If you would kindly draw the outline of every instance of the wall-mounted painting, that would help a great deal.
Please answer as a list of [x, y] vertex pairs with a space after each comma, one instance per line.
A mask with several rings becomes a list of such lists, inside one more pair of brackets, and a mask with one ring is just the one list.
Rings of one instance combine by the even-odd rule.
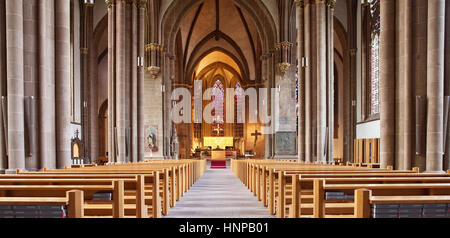
[[296, 132], [276, 132], [276, 142], [275, 140], [276, 145], [275, 150], [276, 148], [276, 154], [281, 155], [294, 155], [297, 153], [296, 148]]
[[145, 126], [145, 152], [148, 153], [153, 152], [158, 152], [159, 150], [157, 138], [158, 132], [158, 126], [147, 126], [149, 125]]

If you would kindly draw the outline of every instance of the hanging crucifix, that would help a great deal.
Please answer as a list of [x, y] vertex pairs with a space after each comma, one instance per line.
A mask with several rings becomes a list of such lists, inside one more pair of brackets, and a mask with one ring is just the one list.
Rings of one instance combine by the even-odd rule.
[[220, 125], [217, 125], [216, 129], [215, 127], [214, 130], [216, 132], [216, 136], [220, 136], [220, 134], [221, 130]]
[[262, 135], [259, 131], [258, 133], [258, 130], [255, 130], [255, 133], [253, 133], [250, 135], [255, 137], [254, 144], [254, 151], [256, 151], [256, 145], [258, 138], [258, 137]]

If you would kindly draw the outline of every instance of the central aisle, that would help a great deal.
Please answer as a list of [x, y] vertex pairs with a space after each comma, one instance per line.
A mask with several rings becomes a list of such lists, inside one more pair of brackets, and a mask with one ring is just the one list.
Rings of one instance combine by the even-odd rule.
[[208, 169], [204, 174], [178, 202], [175, 207], [171, 209], [167, 218], [275, 218], [275, 216], [268, 215], [268, 209], [262, 205], [236, 176], [232, 173], [231, 169], [216, 169], [210, 169], [208, 164]]

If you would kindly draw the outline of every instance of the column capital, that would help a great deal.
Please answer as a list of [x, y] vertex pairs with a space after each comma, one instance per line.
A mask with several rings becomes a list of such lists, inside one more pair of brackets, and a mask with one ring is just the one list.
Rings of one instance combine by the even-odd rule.
[[137, 7], [142, 9], [146, 9], [147, 7], [147, 0], [135, 0], [137, 3]]
[[328, 0], [327, 3], [327, 4], [330, 8], [330, 9], [334, 10], [336, 3], [337, 0]]
[[157, 43], [150, 43], [146, 45], [145, 48], [146, 51], [162, 51], [163, 48], [162, 45], [161, 45]]
[[305, 4], [305, 0], [295, 0], [295, 5], [296, 3], [297, 7], [304, 8]]
[[275, 49], [278, 50], [283, 49], [287, 49], [291, 48], [294, 44], [290, 42], [286, 41], [282, 41], [284, 42], [277, 43]]
[[316, 4], [324, 4], [325, 2], [325, 0], [313, 0], [312, 2]]
[[87, 55], [89, 51], [88, 48], [80, 48], [80, 50], [81, 54], [86, 55]]
[[116, 1], [114, 0], [105, 0], [105, 2], [107, 6], [107, 8], [109, 8], [113, 6], [114, 4], [115, 6]]

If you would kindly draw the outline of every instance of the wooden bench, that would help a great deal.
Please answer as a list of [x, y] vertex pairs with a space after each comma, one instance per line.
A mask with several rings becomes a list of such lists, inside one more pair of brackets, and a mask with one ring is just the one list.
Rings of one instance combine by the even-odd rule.
[[[161, 200], [159, 196], [151, 196], [154, 194], [159, 194], [159, 186], [150, 186], [150, 192], [146, 191], [146, 184], [157, 184], [160, 182], [151, 175], [132, 175], [124, 176], [110, 175], [109, 178], [98, 178], [104, 175], [88, 175], [87, 178], [83, 174], [71, 175], [69, 179], [60, 178], [70, 176], [68, 175], [56, 175], [46, 174], [38, 175], [35, 174], [31, 175], [0, 176], [0, 195], [7, 196], [21, 196], [16, 192], [12, 192], [6, 189], [10, 188], [14, 191], [19, 191], [13, 186], [22, 187], [29, 186], [29, 189], [34, 189], [39, 191], [29, 196], [36, 196], [36, 194], [42, 194], [47, 196], [51, 196], [56, 193], [61, 197], [61, 191], [73, 187], [78, 187], [85, 192], [86, 202], [86, 213], [90, 215], [89, 210], [93, 210], [97, 207], [102, 207], [104, 213], [108, 213], [108, 209], [111, 210], [113, 204], [100, 206], [100, 203], [91, 202], [94, 193], [108, 191], [114, 192], [110, 188], [114, 182], [119, 179], [124, 185], [124, 191], [120, 193], [120, 200], [123, 196], [123, 206], [127, 206], [127, 214], [134, 216], [143, 218], [148, 216], [146, 209], [156, 218], [161, 216]], [[144, 194], [147, 196], [144, 198]]]
[[[0, 176], [0, 198], [7, 200], [13, 200], [17, 198], [29, 198], [34, 201], [33, 197], [45, 198], [46, 200], [55, 198], [61, 200], [65, 191], [76, 189], [83, 192], [83, 206], [84, 217], [148, 217], [149, 213], [156, 218], [161, 216], [161, 211], [166, 216], [169, 212], [169, 207], [175, 205], [180, 198], [206, 170], [206, 161], [182, 160], [184, 161], [149, 161], [138, 163], [116, 163], [105, 166], [89, 165], [78, 165], [62, 170], [50, 170], [46, 169], [42, 172], [25, 172], [18, 170], [18, 175], [10, 175]], [[94, 193], [109, 192], [113, 194], [113, 201], [93, 201]]]
[[[378, 184], [396, 184], [401, 183], [416, 184], [439, 183], [445, 183], [450, 184], [450, 177], [444, 174], [431, 177], [434, 175], [429, 174], [423, 177], [419, 174], [378, 174], [374, 175], [362, 174], [347, 174], [346, 177], [336, 177], [337, 175], [322, 174], [310, 175], [300, 175], [298, 174], [286, 175], [286, 173], [281, 177], [284, 181], [283, 184], [287, 184], [291, 186], [278, 187], [278, 194], [283, 194], [282, 198], [283, 203], [277, 203], [280, 206], [288, 207], [292, 202], [294, 205], [294, 210], [299, 211], [295, 204], [301, 204], [312, 203], [312, 192], [314, 188], [313, 185], [315, 180], [319, 179], [328, 185], [345, 185]], [[277, 212], [280, 211], [280, 214], [276, 213], [281, 217], [284, 217], [282, 207], [278, 207]], [[295, 218], [304, 213], [304, 210], [300, 213], [295, 213], [296, 215], [289, 213], [291, 217]], [[347, 201], [333, 201], [342, 203]]]
[[[291, 191], [294, 189], [292, 184], [287, 184], [279, 181], [279, 177], [280, 167], [284, 176], [284, 171], [288, 170], [292, 170], [292, 167], [296, 167], [300, 164], [284, 163], [280, 164], [272, 161], [265, 163], [250, 161], [233, 161], [232, 164], [233, 171], [262, 202], [265, 206], [269, 205], [269, 211], [271, 206], [273, 207], [276, 199], [271, 199], [272, 196], [275, 197], [279, 194], [287, 194], [286, 201], [295, 201], [294, 195]], [[410, 179], [391, 179], [392, 183], [404, 181], [417, 182], [448, 182], [444, 179], [432, 178], [436, 175], [423, 175], [427, 178], [420, 181], [417, 169], [412, 171], [394, 171], [390, 168], [386, 170], [367, 168], [362, 169], [362, 166], [342, 166], [348, 168], [340, 169], [322, 167], [323, 165], [318, 165], [320, 166], [309, 170], [304, 167], [292, 172], [307, 177], [315, 178], [319, 174], [323, 176], [327, 176], [339, 178], [352, 177], [356, 178], [359, 177], [367, 178], [374, 177], [385, 177], [392, 178], [401, 176], [414, 177], [414, 181]], [[312, 188], [306, 196], [301, 200], [312, 201], [313, 199]], [[302, 208], [304, 207], [312, 211], [312, 204], [302, 204]], [[339, 210], [339, 205], [330, 204], [328, 210], [332, 210], [334, 205]], [[276, 205], [282, 207], [288, 205], [283, 202]], [[347, 209], [353, 209], [353, 204], [349, 204]], [[354, 181], [348, 179], [347, 183], [353, 183]], [[270, 200], [268, 205], [266, 199]], [[285, 210], [280, 208], [276, 210]], [[277, 216], [284, 217], [279, 215], [277, 212]], [[369, 178], [366, 182], [370, 182]], [[350, 170], [348, 167], [352, 167]], [[273, 212], [275, 212], [274, 207]]]
[[[269, 207], [269, 213], [274, 215], [275, 211], [275, 201], [279, 188], [278, 184], [280, 183], [280, 174], [283, 175], [285, 170], [279, 168], [275, 169], [271, 166], [264, 167], [261, 169], [258, 168], [254, 175], [250, 177], [250, 190], [254, 192], [258, 199], [262, 201], [263, 205]], [[383, 172], [389, 174], [401, 173], [400, 171], [378, 170], [376, 171], [363, 168], [343, 167], [339, 168], [327, 166], [309, 166], [306, 168], [300, 169], [297, 171], [292, 171], [292, 167], [289, 169], [290, 173], [305, 174], [313, 174], [317, 173], [330, 174], [334, 175], [337, 174], [360, 173], [378, 173]], [[284, 183], [283, 187], [287, 185]], [[287, 186], [291, 186], [288, 183]], [[412, 171], [409, 172], [413, 173]]]
[[[145, 194], [145, 199], [143, 199], [153, 217], [157, 218], [161, 217], [161, 211], [164, 215], [168, 214], [168, 206], [169, 204], [167, 188], [165, 185], [161, 186], [160, 181], [160, 176], [158, 171], [154, 172], [150, 172], [138, 174], [132, 174], [117, 172], [113, 174], [99, 172], [94, 174], [70, 173], [72, 178], [76, 176], [88, 180], [91, 180], [91, 183], [96, 182], [100, 182], [99, 178], [106, 175], [110, 177], [110, 181], [112, 181], [119, 178], [124, 181], [126, 186], [124, 195], [125, 203], [128, 209], [127, 214], [131, 214], [131, 208], [135, 202], [135, 198], [138, 193], [138, 185], [137, 185], [139, 177], [142, 176], [143, 190], [141, 193]], [[46, 176], [60, 182], [61, 174], [53, 174], [49, 172], [39, 176]], [[89, 179], [85, 178], [85, 176], [90, 176]], [[54, 176], [59, 176], [59, 180], [58, 179]], [[106, 209], [104, 205], [103, 207], [104, 211]], [[157, 194], [157, 196], [153, 196], [153, 194]], [[143, 217], [147, 215], [143, 213]], [[38, 174], [31, 174], [35, 176]], [[68, 176], [66, 174], [62, 176]], [[163, 207], [162, 212], [161, 207]], [[97, 178], [97, 180], [93, 179]]]
[[[149, 169], [141, 166], [136, 168], [129, 166], [125, 166], [116, 165], [112, 166], [104, 166], [88, 168], [83, 168], [63, 170], [58, 170], [46, 171], [45, 174], [50, 175], [59, 175], [63, 174], [80, 175], [84, 176], [87, 175], [94, 175], [94, 177], [113, 174], [115, 176], [119, 175], [130, 174], [130, 176], [142, 175], [151, 176], [155, 173], [159, 174], [160, 187], [158, 190], [160, 193], [163, 210], [163, 214], [165, 215], [169, 214], [169, 210], [170, 204], [175, 205], [175, 193], [181, 193], [182, 188], [176, 188], [177, 184], [181, 184], [181, 181], [173, 182], [171, 181], [175, 179], [175, 175], [176, 176], [181, 179], [183, 175], [179, 176], [176, 169], [169, 171], [166, 167], [162, 168]], [[147, 191], [146, 193], [151, 193], [153, 184], [148, 182], [145, 186], [146, 190], [150, 190], [150, 192]], [[35, 172], [31, 173], [22, 173], [20, 174], [35, 175], [41, 175], [41, 172]], [[172, 179], [168, 177], [172, 175]], [[173, 187], [169, 188], [170, 184]]]
[[84, 195], [83, 191], [75, 190], [71, 190], [66, 192], [66, 197], [0, 197], [0, 205], [3, 206], [31, 206], [29, 205], [35, 206], [39, 205], [40, 206], [44, 205], [57, 206], [67, 206], [67, 218], [84, 218]]
[[[418, 205], [423, 205], [424, 209], [429, 205], [436, 205], [434, 206], [428, 206], [428, 208], [438, 208], [431, 212], [430, 217], [435, 218], [450, 218], [450, 208], [448, 204], [450, 204], [450, 196], [436, 195], [401, 196], [372, 196], [372, 191], [367, 189], [355, 189], [354, 218], [378, 218], [373, 212], [376, 205], [389, 205], [385, 207], [393, 207], [395, 208], [397, 204], [399, 208], [403, 205], [413, 204]], [[428, 218], [425, 210], [422, 211], [423, 217], [414, 217], [417, 218]], [[397, 217], [401, 219], [401, 211], [398, 211]], [[394, 215], [390, 218], [395, 218], [395, 209], [390, 215]]]
[[[344, 203], [335, 203], [324, 200], [326, 191], [342, 191], [349, 194], [354, 193], [355, 190], [362, 189], [371, 190], [373, 196], [398, 196], [405, 197], [409, 196], [440, 195], [450, 195], [450, 184], [438, 183], [416, 184], [407, 184], [403, 183], [393, 184], [330, 184], [332, 185], [325, 184], [323, 180], [314, 180], [314, 187], [313, 218], [323, 218], [327, 215], [354, 215], [354, 203], [342, 202]], [[329, 203], [334, 204], [334, 209], [328, 209]]]
[[[124, 184], [123, 180], [117, 180], [119, 181], [114, 181], [114, 185], [0, 185], [0, 191], [4, 196], [1, 197], [5, 197], [64, 197], [67, 192], [73, 190], [79, 190], [84, 192], [85, 198], [88, 196], [93, 196], [94, 193], [99, 192], [109, 191], [113, 192], [113, 201], [110, 209], [112, 217], [117, 218], [124, 217], [124, 204], [123, 200], [124, 196]], [[93, 209], [85, 202], [84, 213], [89, 213], [89, 209]]]

